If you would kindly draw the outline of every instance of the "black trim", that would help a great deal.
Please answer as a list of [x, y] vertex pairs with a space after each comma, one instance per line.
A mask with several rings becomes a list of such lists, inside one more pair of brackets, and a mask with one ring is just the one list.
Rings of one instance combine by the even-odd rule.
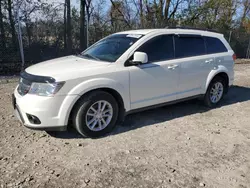
[[221, 33], [216, 30], [204, 28], [198, 28], [192, 27], [178, 26], [180, 27], [176, 26], [176, 27], [171, 26], [167, 26], [166, 29], [182, 29], [191, 30], [206, 31], [217, 33]]
[[176, 50], [175, 37], [174, 38], [175, 35], [172, 36], [173, 43], [174, 57], [175, 60], [176, 58]]
[[30, 123], [33, 124], [37, 125], [41, 124], [41, 122], [39, 118], [33, 115], [26, 113], [26, 115]]
[[23, 124], [25, 123], [24, 119], [20, 111], [18, 106], [16, 104], [16, 108], [15, 109], [18, 114], [15, 114], [19, 116], [19, 118], [17, 117]]
[[156, 108], [168, 105], [170, 105], [185, 101], [198, 98], [205, 96], [203, 95], [196, 95], [194, 96], [185, 98], [172, 101], [164, 103], [154, 105], [140, 108], [138, 109], [131, 110], [125, 113], [127, 114], [124, 115], [128, 115], [130, 114], [139, 112], [147, 110]]
[[24, 124], [25, 127], [32, 130], [45, 131], [67, 131], [67, 126], [53, 127], [45, 127], [47, 128], [41, 127], [31, 127], [26, 124]]
[[132, 65], [130, 62], [131, 60], [130, 59], [133, 55], [125, 61], [124, 66], [125, 67], [134, 66], [136, 65]]
[[13, 93], [12, 96], [12, 105], [15, 110], [16, 107], [16, 99]]
[[201, 38], [202, 36], [203, 35], [195, 34], [177, 34], [175, 35], [179, 37], [183, 37], [186, 38], [184, 37], [193, 38], [198, 38], [196, 37]]
[[207, 44], [206, 37], [204, 36], [202, 36], [203, 40], [204, 40], [205, 48], [206, 55], [210, 55], [212, 54], [208, 54], [207, 48]]
[[46, 76], [42, 76], [34, 75], [30, 74], [25, 71], [23, 72], [21, 72], [20, 76], [25, 79], [32, 82], [43, 83], [54, 83], [56, 80], [54, 78]]
[[[147, 63], [137, 66], [141, 69], [145, 69], [157, 67], [161, 66], [153, 63], [158, 63], [156, 62], [150, 62], [148, 63]], [[143, 66], [144, 64], [145, 66], [146, 67]], [[149, 66], [146, 66], [147, 65]]]

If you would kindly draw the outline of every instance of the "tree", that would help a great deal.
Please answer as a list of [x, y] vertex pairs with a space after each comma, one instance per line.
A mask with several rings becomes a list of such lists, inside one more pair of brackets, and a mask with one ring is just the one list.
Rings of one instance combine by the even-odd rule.
[[80, 49], [82, 50], [86, 49], [87, 46], [86, 41], [86, 35], [85, 28], [86, 20], [85, 16], [86, 4], [86, 0], [81, 0], [80, 3]]
[[64, 35], [63, 33], [64, 39], [64, 49], [66, 52], [67, 48], [67, 14], [66, 16], [67, 12], [67, 0], [65, 0], [64, 7], [64, 16], [63, 14], [64, 23], [63, 28], [64, 26]]
[[[75, 50], [83, 50], [87, 47], [88, 41], [91, 45], [98, 40], [112, 33], [120, 31], [141, 28], [163, 28], [167, 26], [174, 26], [178, 24], [182, 26], [187, 26], [211, 29], [215, 29], [224, 34], [226, 38], [231, 38], [231, 44], [238, 56], [243, 58], [249, 42], [250, 28], [250, 0], [78, 0], [81, 9], [75, 8], [70, 6], [70, 0], [0, 0], [0, 58], [13, 62], [20, 62], [20, 54], [11, 46], [17, 46], [17, 34], [15, 31], [14, 7], [20, 2], [20, 21], [22, 31], [25, 55], [25, 61], [28, 63], [33, 63], [65, 55], [70, 54]], [[87, 27], [91, 34], [87, 38]]]
[[242, 5], [243, 3], [243, 11], [240, 23], [240, 27], [242, 27], [243, 26], [246, 19], [248, 12], [249, 14], [250, 8], [250, 0], [243, 0]]
[[7, 7], [8, 11], [9, 19], [11, 30], [12, 37], [12, 41], [13, 47], [15, 47], [17, 43], [16, 31], [15, 30], [15, 25], [12, 12], [12, 4], [11, 0], [8, 0], [8, 9]]
[[[155, 1], [145, 0], [143, 2], [139, 0], [138, 4], [139, 4], [140, 19], [141, 21], [140, 22], [147, 27], [165, 27], [172, 24], [173, 21], [177, 13], [179, 8], [182, 3], [187, 2], [184, 0], [153, 0]], [[146, 11], [144, 11], [143, 7], [146, 7]], [[145, 17], [145, 22], [143, 18], [143, 17]]]
[[71, 4], [70, 0], [66, 0], [67, 12], [67, 46], [68, 54], [71, 54], [72, 52], [72, 34], [71, 19], [71, 6], [70, 2]]
[[2, 50], [6, 49], [6, 44], [5, 31], [3, 19], [4, 15], [3, 17], [2, 6], [3, 0], [0, 0], [0, 32], [1, 32], [0, 34], [1, 38], [0, 42], [1, 48]]
[[107, 4], [106, 0], [95, 0], [92, 5], [95, 8], [93, 9], [92, 7], [93, 12], [92, 13], [92, 22], [89, 28], [90, 32], [91, 30], [91, 36], [90, 34], [89, 39], [90, 43], [93, 43], [108, 35], [111, 31], [110, 20], [110, 14], [103, 11], [105, 9], [105, 5]]
[[143, 5], [143, 1], [141, 0], [139, 0], [139, 8], [140, 20], [140, 24], [143, 29], [144, 26], [144, 18]]
[[132, 27], [130, 21], [132, 20], [127, 19], [125, 15], [126, 13], [126, 9], [125, 4], [126, 6], [126, 1], [118, 1], [110, 0], [110, 1], [112, 5], [111, 6], [110, 13], [111, 23], [114, 31], [120, 31], [125, 28], [130, 28]]
[[[91, 14], [93, 10], [91, 6], [92, 0], [80, 0], [80, 46], [81, 50], [85, 50], [87, 47], [88, 43], [87, 34], [87, 27], [86, 27], [89, 23]], [[86, 16], [87, 14], [87, 18]]]
[[27, 36], [28, 41], [27, 39], [28, 46], [30, 46], [32, 42], [33, 32], [34, 23], [33, 19], [38, 13], [42, 8], [42, 4], [43, 4], [41, 0], [32, 0], [34, 1], [26, 0], [16, 0], [16, 3], [20, 5], [20, 21], [24, 23], [25, 24], [25, 28]]

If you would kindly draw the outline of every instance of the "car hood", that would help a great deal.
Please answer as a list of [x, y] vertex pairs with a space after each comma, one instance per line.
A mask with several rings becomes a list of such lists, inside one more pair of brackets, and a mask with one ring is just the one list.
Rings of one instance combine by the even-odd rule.
[[57, 80], [61, 78], [61, 77], [65, 77], [68, 74], [76, 74], [81, 72], [81, 73], [85, 72], [90, 73], [96, 72], [99, 68], [105, 67], [110, 65], [112, 63], [106, 62], [93, 60], [80, 57], [76, 56], [65, 56], [67, 57], [58, 58], [43, 62], [37, 64], [29, 67], [25, 70], [28, 73], [34, 75], [45, 76], [49, 76], [54, 78]]

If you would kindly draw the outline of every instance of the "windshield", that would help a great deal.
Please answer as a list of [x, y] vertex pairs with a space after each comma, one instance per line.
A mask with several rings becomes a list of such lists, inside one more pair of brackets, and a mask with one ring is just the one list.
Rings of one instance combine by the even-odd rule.
[[81, 54], [82, 57], [98, 60], [106, 61], [110, 62], [114, 62], [130, 47], [137, 41], [142, 37], [142, 35], [132, 34], [134, 35], [128, 34], [114, 34], [98, 42]]

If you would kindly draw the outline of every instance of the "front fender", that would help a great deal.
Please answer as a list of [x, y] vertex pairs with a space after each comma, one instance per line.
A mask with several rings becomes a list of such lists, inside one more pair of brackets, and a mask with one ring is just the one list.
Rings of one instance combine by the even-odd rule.
[[204, 93], [205, 93], [210, 83], [215, 76], [220, 73], [227, 73], [225, 74], [229, 75], [229, 71], [225, 66], [219, 65], [217, 68], [212, 70], [209, 74], [207, 78], [206, 82], [204, 86]]
[[112, 79], [104, 78], [94, 78], [96, 79], [87, 80], [79, 84], [70, 90], [69, 95], [77, 95], [81, 96], [90, 91], [101, 88], [107, 88], [112, 89], [118, 92], [122, 98], [124, 103], [124, 107], [127, 112], [130, 109], [129, 90], [124, 88], [124, 86], [116, 81]]

